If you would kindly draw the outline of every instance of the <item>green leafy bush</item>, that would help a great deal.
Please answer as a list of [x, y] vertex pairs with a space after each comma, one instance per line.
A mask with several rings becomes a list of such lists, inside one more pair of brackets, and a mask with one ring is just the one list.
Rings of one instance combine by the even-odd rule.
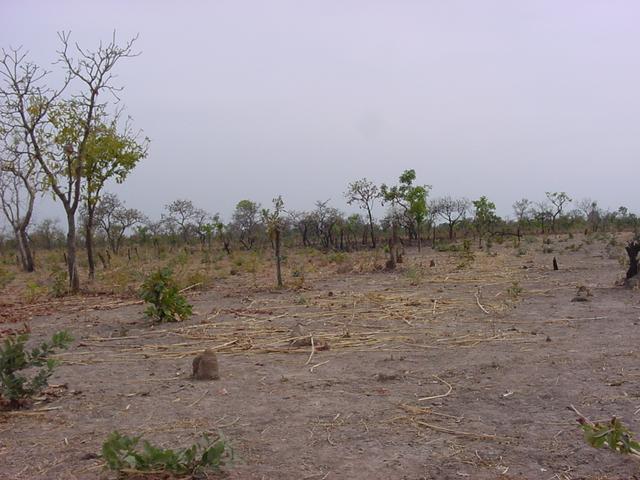
[[603, 425], [598, 423], [592, 423], [582, 417], [578, 420], [584, 433], [585, 440], [593, 447], [598, 448], [608, 448], [618, 453], [640, 456], [640, 443], [632, 439], [632, 434], [627, 427], [622, 424], [618, 418], [614, 417], [609, 423]]
[[67, 288], [68, 280], [67, 281], [68, 275], [66, 269], [56, 264], [55, 263], [51, 270], [50, 276], [51, 280], [51, 284], [49, 288], [50, 294], [57, 298], [65, 296], [68, 292]]
[[[29, 334], [11, 335], [5, 338], [3, 345], [0, 349], [0, 396], [4, 404], [11, 408], [18, 408], [24, 405], [29, 399], [43, 390], [48, 384], [48, 380], [57, 364], [56, 360], [48, 358], [56, 349], [66, 349], [73, 339], [65, 330], [53, 335], [51, 342], [43, 342], [40, 346], [33, 348], [30, 352], [25, 349], [25, 345], [29, 337]], [[18, 372], [31, 367], [42, 367], [30, 379]]]
[[109, 436], [102, 446], [102, 456], [106, 463], [107, 468], [123, 473], [148, 472], [168, 472], [178, 475], [194, 475], [208, 469], [219, 470], [227, 461], [232, 459], [232, 455], [223, 438], [212, 440], [206, 434], [195, 444], [190, 447], [178, 450], [164, 449], [152, 445], [139, 437], [127, 437], [114, 430]]
[[151, 274], [143, 283], [141, 295], [144, 301], [151, 304], [145, 311], [145, 314], [160, 321], [180, 321], [189, 317], [192, 313], [192, 307], [180, 293], [178, 287], [170, 269], [165, 267]]

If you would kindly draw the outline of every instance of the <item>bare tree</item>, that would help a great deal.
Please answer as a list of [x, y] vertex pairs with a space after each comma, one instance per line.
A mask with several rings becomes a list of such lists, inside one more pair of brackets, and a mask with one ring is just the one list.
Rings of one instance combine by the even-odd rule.
[[146, 219], [144, 215], [137, 209], [126, 208], [124, 204], [115, 194], [105, 193], [97, 207], [95, 213], [97, 224], [104, 233], [107, 239], [110, 248], [113, 253], [118, 254], [127, 230], [136, 225], [145, 223]]
[[316, 209], [312, 212], [311, 217], [313, 220], [314, 229], [323, 249], [329, 249], [336, 246], [336, 242], [334, 229], [342, 217], [341, 213], [336, 208], [328, 206], [330, 199], [323, 201], [316, 201]]
[[50, 250], [56, 246], [64, 244], [64, 240], [65, 234], [59, 226], [59, 221], [56, 219], [46, 218], [34, 225], [30, 236], [34, 245], [39, 245], [49, 250]]
[[350, 183], [347, 190], [344, 194], [349, 205], [355, 203], [359, 204], [360, 208], [366, 210], [368, 217], [372, 247], [376, 248], [376, 241], [374, 233], [374, 223], [372, 213], [372, 209], [376, 200], [380, 198], [380, 192], [378, 188], [374, 183], [369, 181], [365, 178]]
[[206, 221], [208, 214], [203, 210], [196, 207], [191, 200], [178, 199], [167, 205], [166, 206], [168, 213], [162, 215], [164, 222], [176, 225], [179, 229], [184, 242], [187, 244], [192, 233], [197, 234], [199, 230], [198, 225], [203, 225]]
[[456, 224], [463, 218], [470, 208], [470, 203], [468, 199], [463, 198], [459, 199], [455, 199], [449, 196], [446, 196], [439, 199], [435, 200], [433, 206], [435, 213], [445, 220], [448, 224], [449, 234], [449, 240], [453, 240], [454, 229]]
[[232, 219], [233, 229], [237, 231], [238, 237], [240, 242], [246, 250], [251, 250], [257, 238], [259, 224], [260, 204], [249, 200], [241, 200], [236, 206]]
[[601, 216], [597, 201], [593, 200], [589, 198], [585, 198], [575, 203], [578, 210], [584, 217], [587, 222], [591, 227], [592, 231], [597, 231], [598, 225], [600, 221]]
[[545, 225], [552, 221], [553, 213], [552, 207], [546, 202], [537, 202], [533, 208], [533, 215], [535, 219], [539, 224], [541, 228], [541, 233], [544, 234], [545, 232]]
[[23, 270], [31, 273], [36, 269], [30, 241], [27, 231], [31, 221], [36, 196], [40, 186], [38, 171], [35, 164], [31, 161], [27, 155], [12, 148], [18, 148], [17, 143], [13, 142], [4, 149], [7, 158], [0, 159], [0, 205], [4, 214], [12, 229], [15, 237]]
[[515, 214], [518, 225], [520, 226], [529, 220], [532, 210], [533, 205], [531, 201], [525, 198], [515, 202], [512, 206]]
[[552, 230], [555, 234], [556, 228], [556, 222], [557, 218], [561, 215], [564, 208], [565, 204], [569, 203], [573, 200], [564, 192], [546, 192], [546, 196], [553, 206], [554, 207], [551, 213]]
[[279, 288], [283, 287], [283, 283], [281, 269], [281, 236], [284, 225], [284, 219], [281, 214], [284, 213], [284, 204], [281, 196], [279, 196], [273, 200], [273, 210], [267, 209], [262, 210], [261, 215], [267, 231], [272, 241], [276, 263], [276, 271], [277, 285]]
[[[76, 293], [80, 287], [77, 264], [76, 243], [76, 213], [80, 203], [84, 170], [88, 152], [89, 141], [95, 125], [97, 113], [108, 104], [99, 100], [98, 96], [110, 93], [117, 99], [118, 88], [113, 85], [115, 66], [121, 59], [136, 56], [132, 49], [135, 38], [121, 46], [116, 43], [115, 34], [109, 43], [99, 45], [95, 51], [84, 50], [77, 44], [72, 45], [69, 33], [60, 33], [59, 37], [61, 42], [58, 62], [64, 69], [65, 78], [60, 88], [51, 88], [44, 83], [49, 73], [27, 60], [27, 54], [20, 49], [3, 50], [0, 59], [0, 76], [3, 81], [0, 85], [0, 124], [4, 129], [16, 133], [30, 142], [33, 157], [39, 164], [55, 197], [62, 203], [67, 217], [67, 239], [66, 250], [70, 287]], [[69, 98], [63, 100], [62, 95], [68, 87], [77, 83], [78, 87]]]

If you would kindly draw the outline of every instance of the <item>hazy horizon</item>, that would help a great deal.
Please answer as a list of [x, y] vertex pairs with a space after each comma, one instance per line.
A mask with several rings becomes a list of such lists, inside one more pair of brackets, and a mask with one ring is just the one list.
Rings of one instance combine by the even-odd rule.
[[[415, 168], [418, 183], [433, 185], [431, 197], [449, 195], [474, 199], [484, 195], [496, 203], [500, 215], [512, 216], [511, 204], [520, 198], [542, 201], [546, 191], [566, 191], [575, 201], [590, 196], [606, 209], [624, 206], [639, 212], [637, 159], [640, 155], [640, 58], [634, 50], [640, 39], [640, 5], [636, 2], [567, 1], [325, 2], [182, 2], [2, 1], [0, 47], [24, 46], [38, 64], [54, 69], [59, 30], [71, 30], [73, 40], [89, 50], [116, 31], [121, 43], [139, 33], [136, 48], [142, 56], [122, 61], [117, 68], [118, 84], [125, 87], [121, 99], [135, 123], [151, 140], [149, 155], [124, 183], [107, 189], [154, 219], [170, 201], [183, 197], [228, 220], [237, 201], [246, 198], [268, 205], [273, 197], [282, 195], [288, 209], [311, 210], [317, 200], [331, 199], [332, 206], [350, 212], [342, 195], [349, 182], [364, 177], [379, 183], [395, 183], [404, 169]], [[62, 217], [62, 207], [47, 200], [37, 207], [36, 218]]]

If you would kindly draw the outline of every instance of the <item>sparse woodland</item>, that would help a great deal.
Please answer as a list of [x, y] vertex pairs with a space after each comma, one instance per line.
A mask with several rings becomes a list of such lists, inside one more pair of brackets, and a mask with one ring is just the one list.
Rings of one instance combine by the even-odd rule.
[[[408, 476], [464, 473], [471, 478], [530, 478], [544, 469], [543, 478], [587, 478], [585, 473], [628, 475], [638, 467], [608, 457], [601, 466], [582, 445], [579, 429], [565, 407], [582, 402], [581, 411], [627, 415], [624, 423], [581, 420], [590, 444], [637, 456], [637, 443], [631, 441], [637, 409], [637, 355], [630, 329], [639, 328], [638, 268], [640, 217], [625, 207], [604, 211], [595, 199], [573, 199], [565, 192], [541, 192], [539, 198], [517, 200], [503, 219], [489, 192], [479, 198], [432, 196], [427, 173], [409, 169], [379, 183], [366, 179], [344, 179], [344, 200], [318, 200], [312, 211], [299, 211], [276, 191], [271, 205], [241, 198], [230, 216], [218, 213], [215, 205], [196, 205], [189, 199], [168, 199], [160, 218], [153, 219], [108, 191], [152, 155], [152, 143], [119, 104], [118, 93], [127, 80], [116, 75], [121, 62], [136, 61], [136, 40], [113, 39], [96, 47], [75, 45], [69, 33], [58, 38], [57, 76], [33, 63], [25, 49], [3, 49], [0, 60], [0, 329], [5, 342], [0, 357], [7, 425], [46, 461], [27, 466], [15, 443], [7, 467], [17, 479], [22, 468], [33, 478], [64, 478], [72, 470], [81, 478], [98, 478], [103, 466], [125, 475], [162, 471], [168, 475], [218, 475], [225, 464], [234, 473], [230, 444], [240, 452], [239, 479], [281, 474], [286, 478], [372, 478], [396, 478], [387, 453], [401, 463], [407, 451], [419, 458], [426, 450], [434, 462], [409, 462]], [[217, 353], [215, 384], [195, 382], [188, 374], [191, 359], [206, 348]], [[63, 220], [32, 221], [42, 195], [54, 196]], [[45, 457], [70, 444], [69, 467]], [[564, 464], [581, 468], [579, 477], [560, 476]], [[38, 439], [37, 421], [47, 425], [47, 440]], [[29, 380], [19, 372], [35, 366], [42, 370]], [[52, 341], [27, 349], [28, 338], [47, 339]], [[289, 438], [286, 454], [274, 445]], [[119, 411], [112, 425], [99, 420]], [[526, 446], [544, 452], [536, 458]]]

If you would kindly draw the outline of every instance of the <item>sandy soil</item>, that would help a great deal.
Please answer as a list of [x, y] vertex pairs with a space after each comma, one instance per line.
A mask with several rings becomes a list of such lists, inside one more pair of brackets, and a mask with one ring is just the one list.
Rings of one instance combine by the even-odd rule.
[[[56, 330], [69, 329], [76, 339], [52, 378], [48, 397], [28, 411], [0, 414], [0, 477], [7, 479], [75, 479], [112, 478], [95, 455], [112, 430], [143, 437], [167, 447], [187, 446], [204, 432], [223, 432], [236, 456], [227, 470], [227, 478], [234, 479], [606, 479], [640, 478], [640, 463], [609, 452], [594, 450], [583, 442], [571, 405], [593, 420], [608, 420], [613, 414], [640, 433], [640, 373], [637, 346], [640, 330], [640, 293], [614, 285], [624, 271], [610, 248], [595, 242], [574, 252], [565, 249], [579, 240], [555, 239], [555, 254], [542, 254], [541, 243], [527, 245], [528, 253], [519, 257], [513, 248], [501, 247], [495, 257], [479, 251], [470, 266], [459, 270], [460, 257], [456, 253], [410, 252], [403, 266], [405, 273], [333, 273], [299, 291], [246, 288], [238, 277], [190, 297], [198, 314], [185, 323], [153, 325], [142, 316], [143, 306], [98, 299], [56, 313], [37, 317], [30, 322], [34, 340], [47, 337]], [[212, 382], [189, 381], [192, 356], [207, 346], [218, 350], [222, 379]], [[331, 349], [313, 352], [310, 346], [289, 347], [290, 329], [299, 321], [318, 345], [327, 341]], [[593, 295], [585, 302], [571, 302], [579, 285], [587, 285]], [[551, 271], [552, 255], [558, 255], [560, 271]]]

